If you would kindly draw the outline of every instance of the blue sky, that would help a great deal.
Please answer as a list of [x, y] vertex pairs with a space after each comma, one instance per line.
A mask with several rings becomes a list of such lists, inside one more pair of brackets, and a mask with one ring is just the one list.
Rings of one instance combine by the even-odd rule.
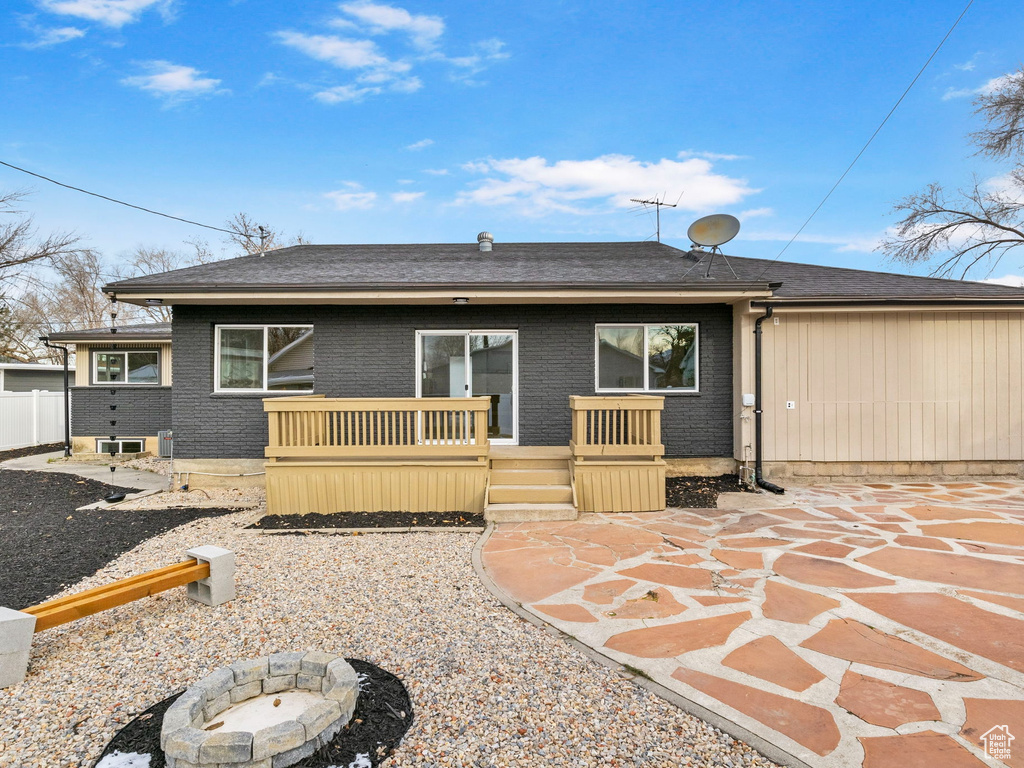
[[[490, 229], [499, 241], [639, 240], [654, 236], [653, 216], [633, 209], [629, 196], [663, 196], [680, 207], [662, 213], [662, 239], [686, 247], [686, 226], [699, 215], [725, 211], [742, 219], [742, 233], [729, 250], [740, 255], [773, 258], [864, 143], [963, 8], [963, 1], [835, 3], [645, 2], [318, 2], [139, 0], [10, 0], [0, 12], [0, 159], [110, 196], [218, 226], [240, 210], [286, 233], [318, 242], [474, 242], [477, 231]], [[873, 248], [894, 220], [891, 203], [931, 181], [964, 184], [972, 172], [991, 179], [1006, 169], [971, 156], [972, 96], [1023, 60], [1024, 4], [1011, 0], [976, 3], [886, 128], [784, 259], [873, 269], [890, 268]], [[197, 235], [219, 248], [222, 236], [62, 190], [0, 167], [0, 188], [35, 189], [25, 206], [42, 229], [72, 229], [113, 259], [140, 245], [175, 248]], [[1024, 274], [1020, 256], [993, 272]]]

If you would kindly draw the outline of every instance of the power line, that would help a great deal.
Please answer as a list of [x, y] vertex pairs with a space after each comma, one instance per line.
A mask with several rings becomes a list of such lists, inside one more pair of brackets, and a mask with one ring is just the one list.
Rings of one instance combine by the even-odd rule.
[[970, 0], [963, 10], [938, 44], [919, 71], [887, 114], [839, 178], [803, 223], [794, 235], [764, 269], [755, 281], [760, 279], [775, 262], [785, 253], [827, 201], [853, 168], [923, 74], [973, 4], [974, 0]]
[[67, 184], [20, 167], [1, 160], [0, 165], [5, 166], [12, 169], [68, 189], [79, 192], [111, 202], [158, 216], [231, 235], [238, 235], [236, 232], [164, 213], [120, 200]]

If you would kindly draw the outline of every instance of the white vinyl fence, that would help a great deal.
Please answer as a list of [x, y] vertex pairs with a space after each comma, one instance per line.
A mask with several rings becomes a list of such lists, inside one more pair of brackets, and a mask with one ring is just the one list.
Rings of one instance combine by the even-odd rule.
[[35, 391], [29, 392], [0, 392], [0, 450], [6, 450], [64, 441], [64, 398], [62, 392]]

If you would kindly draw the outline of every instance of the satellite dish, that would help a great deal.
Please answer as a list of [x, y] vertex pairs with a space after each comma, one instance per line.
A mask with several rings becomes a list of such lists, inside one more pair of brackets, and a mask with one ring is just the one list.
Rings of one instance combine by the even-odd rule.
[[736, 217], [726, 214], [713, 214], [699, 219], [691, 224], [687, 231], [688, 238], [696, 245], [715, 248], [728, 242], [736, 236], [740, 229], [740, 222]]

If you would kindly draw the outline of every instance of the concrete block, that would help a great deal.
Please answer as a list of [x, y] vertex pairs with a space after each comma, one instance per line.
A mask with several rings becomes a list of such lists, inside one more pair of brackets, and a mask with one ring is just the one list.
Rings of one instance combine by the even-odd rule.
[[209, 701], [204, 709], [203, 714], [205, 721], [209, 722], [230, 706], [232, 702], [231, 697], [231, 690]]
[[337, 701], [327, 700], [310, 707], [298, 715], [296, 721], [305, 728], [305, 740], [313, 740], [322, 732], [342, 717], [342, 709]]
[[187, 593], [189, 598], [207, 605], [218, 606], [235, 598], [235, 556], [233, 552], [219, 547], [204, 545], [187, 551], [185, 555], [210, 564], [210, 577], [187, 584]]
[[307, 675], [325, 676], [327, 672], [327, 665], [336, 659], [336, 655], [331, 654], [320, 651], [308, 651], [303, 657], [300, 671]]
[[36, 617], [22, 612], [0, 607], [0, 688], [5, 688], [21, 682], [25, 679], [36, 621]]
[[252, 760], [263, 760], [299, 747], [306, 741], [306, 732], [302, 724], [294, 720], [290, 720], [257, 731], [253, 736]]
[[317, 748], [315, 742], [306, 742], [300, 746], [274, 756], [272, 764], [273, 768], [286, 768], [307, 757], [312, 754]]
[[197, 765], [200, 761], [200, 747], [206, 740], [209, 734], [196, 728], [188, 727], [171, 733], [161, 739], [161, 746], [165, 753], [180, 764], [183, 760]]
[[296, 678], [296, 688], [306, 690], [322, 692], [322, 682], [323, 678], [319, 675], [311, 675], [299, 673]]
[[232, 670], [234, 675], [234, 681], [236, 685], [244, 685], [270, 677], [268, 657], [262, 657], [262, 658], [238, 661], [230, 664], [228, 668]]
[[279, 653], [274, 653], [269, 656], [269, 662], [270, 676], [297, 675], [301, 670], [301, 663], [306, 653], [301, 652], [283, 652]]
[[942, 465], [942, 475], [948, 477], [958, 477], [966, 475], [968, 472], [968, 466], [967, 462], [947, 462]]
[[842, 466], [842, 472], [844, 476], [863, 476], [868, 474], [867, 466], [862, 463], [844, 463]]
[[246, 732], [235, 731], [222, 733], [206, 734], [205, 740], [200, 748], [200, 763], [204, 764], [233, 763], [239, 763], [251, 760], [253, 745], [253, 734]]
[[235, 686], [234, 675], [230, 669], [226, 668], [221, 668], [203, 678], [192, 687], [195, 689], [202, 689], [205, 693], [207, 703], [211, 702], [221, 696], [228, 693]]
[[269, 677], [263, 681], [263, 692], [267, 694], [274, 693], [295, 688], [296, 686], [296, 675], [284, 675], [280, 676]]
[[237, 685], [230, 691], [231, 703], [237, 703], [257, 696], [262, 693], [262, 680], [257, 680], [241, 685]]

